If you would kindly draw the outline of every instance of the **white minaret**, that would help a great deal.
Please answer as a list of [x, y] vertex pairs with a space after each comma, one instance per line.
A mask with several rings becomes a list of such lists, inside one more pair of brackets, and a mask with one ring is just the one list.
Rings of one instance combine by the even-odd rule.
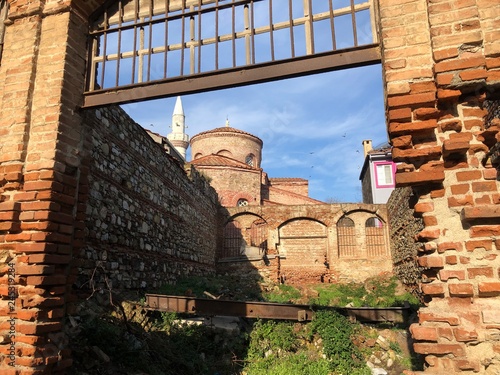
[[178, 96], [175, 105], [172, 117], [172, 122], [171, 126], [172, 130], [167, 136], [167, 138], [170, 142], [181, 155], [185, 161], [186, 157], [186, 151], [189, 144], [189, 136], [185, 132], [185, 117], [183, 108], [180, 96]]

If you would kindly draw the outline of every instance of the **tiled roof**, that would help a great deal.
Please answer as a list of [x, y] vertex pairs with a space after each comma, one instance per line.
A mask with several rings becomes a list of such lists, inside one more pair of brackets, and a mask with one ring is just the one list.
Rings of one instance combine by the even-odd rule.
[[224, 127], [220, 127], [210, 130], [199, 133], [193, 136], [191, 139], [193, 139], [199, 136], [218, 133], [225, 133], [238, 134], [247, 135], [257, 139], [258, 140], [262, 143], [262, 140], [254, 135], [250, 133], [231, 127], [225, 126]]
[[215, 166], [234, 167], [252, 170], [256, 170], [258, 168], [253, 167], [234, 159], [219, 155], [211, 154], [196, 159], [191, 161], [190, 164], [194, 165], [207, 166]]

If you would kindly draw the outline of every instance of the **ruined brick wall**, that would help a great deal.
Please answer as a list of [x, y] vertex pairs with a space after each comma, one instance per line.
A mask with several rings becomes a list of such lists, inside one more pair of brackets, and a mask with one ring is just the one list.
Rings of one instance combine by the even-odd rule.
[[393, 267], [394, 273], [405, 286], [411, 290], [417, 295], [421, 293], [419, 287], [421, 279], [423, 268], [418, 264], [417, 259], [422, 243], [415, 242], [415, 236], [424, 229], [423, 221], [415, 212], [414, 208], [416, 200], [410, 187], [394, 189], [387, 203], [387, 208], [389, 215], [390, 238]]
[[419, 312], [419, 323], [412, 326], [415, 350], [424, 355], [428, 367], [425, 372], [436, 374], [460, 372], [493, 374], [500, 373], [500, 345], [498, 339], [498, 328], [500, 324], [500, 245], [499, 184], [489, 153], [498, 140], [498, 122], [484, 104], [493, 103], [500, 97], [500, 43], [499, 32], [500, 8], [497, 0], [426, 1], [422, 0], [380, 0], [380, 26], [389, 136], [393, 146], [393, 158], [399, 164], [396, 176], [397, 187], [412, 186], [418, 200], [414, 209], [422, 218], [425, 228], [417, 234], [417, 241], [421, 242], [418, 261], [424, 269], [421, 290], [428, 302]]
[[[273, 279], [292, 284], [328, 282], [362, 282], [369, 277], [392, 271], [392, 263], [390, 257], [389, 236], [386, 205], [348, 204], [320, 204], [322, 205], [271, 206], [228, 208], [231, 219], [237, 221], [247, 248], [253, 242], [250, 235], [253, 221], [265, 222], [265, 233], [267, 262], [252, 261], [253, 267], [263, 274], [270, 274]], [[368, 240], [370, 228], [366, 228], [366, 222], [371, 218], [376, 218], [385, 224], [379, 227], [381, 236], [377, 239], [382, 245], [376, 249], [369, 246], [370, 242], [377, 242]], [[346, 217], [351, 218], [355, 226], [348, 237], [339, 240], [339, 220]], [[352, 252], [344, 253], [339, 250], [339, 242], [350, 241]], [[230, 269], [237, 270], [239, 264], [244, 267], [240, 260], [235, 260]]]
[[88, 180], [89, 192], [86, 207], [86, 228], [85, 245], [78, 254], [79, 263], [78, 286], [88, 287], [89, 281], [95, 282], [103, 287], [104, 277], [113, 289], [130, 288], [155, 288], [174, 281], [180, 276], [215, 272], [215, 250], [217, 246], [219, 204], [217, 194], [203, 178], [193, 170], [189, 177], [180, 163], [168, 154], [137, 124], [120, 107], [108, 107], [95, 110], [86, 110], [84, 118], [86, 131], [90, 136], [86, 149], [90, 160]]

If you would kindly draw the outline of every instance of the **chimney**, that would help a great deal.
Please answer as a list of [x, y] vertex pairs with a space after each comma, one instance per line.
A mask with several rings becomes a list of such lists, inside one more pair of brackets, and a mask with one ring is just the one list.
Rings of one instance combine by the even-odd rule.
[[364, 155], [365, 159], [366, 157], [371, 150], [373, 149], [372, 146], [372, 140], [363, 140], [362, 143], [364, 151]]

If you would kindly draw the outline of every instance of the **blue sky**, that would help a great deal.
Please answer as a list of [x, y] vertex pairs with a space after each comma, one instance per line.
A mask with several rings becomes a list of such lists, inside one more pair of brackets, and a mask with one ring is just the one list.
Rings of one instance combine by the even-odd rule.
[[[223, 126], [228, 117], [231, 126], [251, 133], [262, 139], [264, 144], [262, 166], [270, 177], [295, 177], [309, 179], [309, 196], [323, 201], [333, 199], [340, 202], [360, 202], [362, 198], [359, 174], [364, 161], [362, 141], [369, 138], [376, 145], [387, 141], [384, 109], [382, 76], [380, 64], [364, 67], [236, 88], [182, 96], [183, 105], [186, 117], [187, 133], [192, 136], [200, 132]], [[167, 135], [170, 131], [171, 118], [176, 97], [122, 105], [132, 118], [142, 126], [162, 135]], [[192, 157], [188, 149], [188, 160]]]

